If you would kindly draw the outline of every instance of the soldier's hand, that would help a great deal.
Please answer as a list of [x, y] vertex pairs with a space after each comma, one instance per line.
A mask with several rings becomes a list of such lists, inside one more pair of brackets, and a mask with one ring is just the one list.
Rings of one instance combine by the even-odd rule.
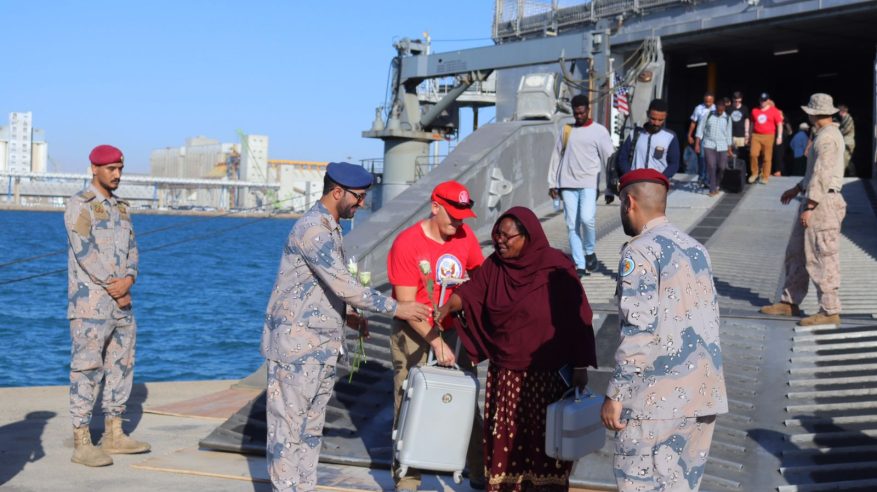
[[557, 199], [559, 195], [557, 188], [549, 188], [549, 195], [551, 199]]
[[130, 307], [132, 302], [130, 294], [125, 294], [125, 295], [115, 299], [116, 304], [117, 303], [118, 307], [122, 309], [126, 309]]
[[809, 220], [812, 214], [812, 210], [806, 210], [801, 213], [800, 217], [801, 223], [804, 228], [807, 228], [809, 225]]
[[618, 431], [625, 428], [626, 424], [621, 422], [622, 404], [607, 397], [605, 397], [601, 410], [601, 418], [605, 427], [610, 430]]
[[366, 318], [359, 313], [355, 312], [347, 312], [346, 322], [347, 326], [359, 332], [360, 336], [368, 338], [369, 337], [368, 322]]
[[395, 317], [405, 321], [426, 321], [432, 313], [432, 309], [426, 305], [413, 301], [406, 301], [404, 302], [398, 302]]
[[133, 283], [133, 279], [129, 276], [110, 279], [109, 284], [106, 289], [109, 294], [115, 299], [120, 298], [128, 294]]
[[436, 359], [438, 365], [452, 367], [456, 362], [454, 352], [441, 337], [438, 337], [430, 343], [432, 346]]
[[785, 205], [787, 204], [799, 194], [799, 190], [797, 186], [789, 189], [784, 192], [781, 197], [781, 203]]

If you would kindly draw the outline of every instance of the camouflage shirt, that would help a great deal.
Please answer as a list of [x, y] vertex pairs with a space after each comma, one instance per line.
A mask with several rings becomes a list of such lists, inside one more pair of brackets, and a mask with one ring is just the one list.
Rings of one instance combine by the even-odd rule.
[[261, 353], [266, 359], [286, 363], [316, 363], [334, 365], [341, 350], [344, 335], [343, 331], [347, 305], [364, 310], [389, 314], [395, 313], [396, 301], [360, 284], [346, 269], [342, 247], [342, 232], [340, 226], [322, 203], [318, 202], [295, 223], [285, 246], [276, 281], [267, 308], [261, 343]]
[[622, 249], [617, 291], [620, 323], [620, 345], [615, 355], [616, 367], [607, 390], [607, 396], [623, 404], [622, 418], [647, 419], [669, 419], [726, 413], [728, 409], [719, 336], [719, 311], [708, 253], [702, 245], [662, 217], [654, 219]]
[[138, 250], [127, 203], [113, 195], [106, 198], [93, 185], [72, 196], [67, 203], [64, 218], [69, 244], [68, 263], [68, 319], [123, 319], [131, 314], [130, 308], [120, 309], [106, 289], [111, 279], [129, 276], [136, 280], [138, 272]]
[[839, 194], [843, 184], [844, 166], [844, 143], [842, 134], [836, 124], [830, 124], [817, 130], [815, 136], [812, 147], [808, 156], [806, 173], [803, 179], [799, 182], [798, 187], [805, 193], [805, 197], [818, 203], [825, 201], [828, 190], [833, 190]]

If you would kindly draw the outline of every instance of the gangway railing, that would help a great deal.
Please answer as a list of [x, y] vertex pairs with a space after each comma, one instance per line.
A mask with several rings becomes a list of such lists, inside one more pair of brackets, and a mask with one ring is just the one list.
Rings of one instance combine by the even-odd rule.
[[415, 176], [418, 180], [429, 173], [439, 165], [448, 155], [427, 155], [418, 157], [415, 160]]

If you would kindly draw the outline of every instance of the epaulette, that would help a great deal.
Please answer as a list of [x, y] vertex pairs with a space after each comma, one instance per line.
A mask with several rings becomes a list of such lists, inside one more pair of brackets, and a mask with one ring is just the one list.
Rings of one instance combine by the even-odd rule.
[[629, 248], [635, 248], [636, 243], [639, 241], [641, 242], [646, 236], [642, 233], [638, 235], [631, 238], [625, 243], [624, 247]]
[[83, 200], [83, 202], [89, 202], [94, 199], [96, 198], [96, 194], [93, 191], [90, 190], [86, 191], [80, 195]]
[[117, 197], [116, 199], [117, 203], [130, 207], [130, 203], [125, 200]]

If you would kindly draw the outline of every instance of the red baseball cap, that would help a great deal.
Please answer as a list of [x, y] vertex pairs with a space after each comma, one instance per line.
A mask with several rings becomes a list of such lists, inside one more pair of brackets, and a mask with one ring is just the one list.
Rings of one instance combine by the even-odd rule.
[[471, 210], [475, 203], [470, 197], [468, 189], [460, 183], [455, 181], [445, 181], [436, 186], [432, 193], [432, 200], [440, 204], [453, 219], [461, 220], [478, 216]]
[[118, 163], [124, 163], [124, 157], [120, 149], [110, 145], [99, 145], [92, 150], [89, 156], [90, 161], [92, 165], [100, 166]]
[[669, 179], [664, 174], [654, 169], [649, 168], [645, 169], [638, 169], [627, 173], [622, 176], [620, 180], [620, 190], [631, 184], [638, 182], [652, 182], [664, 185], [669, 191], [670, 184]]

